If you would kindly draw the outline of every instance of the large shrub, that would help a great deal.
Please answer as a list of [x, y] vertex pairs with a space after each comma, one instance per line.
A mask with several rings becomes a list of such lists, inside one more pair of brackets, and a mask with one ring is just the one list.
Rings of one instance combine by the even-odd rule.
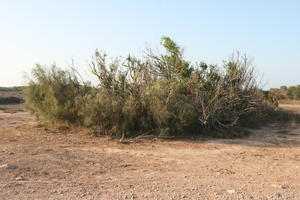
[[183, 59], [183, 51], [174, 41], [167, 37], [162, 37], [162, 44], [166, 51], [163, 55], [157, 55], [149, 50], [144, 59], [129, 57], [123, 60], [117, 59], [107, 63], [107, 56], [97, 50], [91, 63], [91, 72], [98, 78], [98, 86], [92, 86], [86, 83], [78, 81], [78, 76], [73, 70], [69, 71], [59, 69], [55, 67], [48, 69], [43, 68], [39, 65], [32, 71], [33, 78], [26, 89], [25, 98], [27, 108], [44, 120], [53, 123], [60, 123], [90, 127], [102, 134], [125, 136], [151, 133], [165, 136], [172, 135], [179, 135], [192, 133], [199, 134], [204, 134], [214, 129], [238, 126], [251, 116], [259, 114], [264, 107], [262, 96], [259, 92], [251, 62], [244, 56], [237, 55], [233, 56], [221, 67], [204, 63], [193, 64]]

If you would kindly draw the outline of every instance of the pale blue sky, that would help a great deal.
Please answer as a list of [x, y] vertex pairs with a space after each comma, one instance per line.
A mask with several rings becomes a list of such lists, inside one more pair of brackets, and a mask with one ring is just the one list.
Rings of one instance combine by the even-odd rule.
[[39, 63], [49, 65], [55, 61], [59, 66], [65, 67], [73, 58], [82, 72], [89, 70], [87, 63], [96, 48], [104, 50], [111, 56], [131, 54], [141, 56], [146, 45], [158, 49], [161, 35], [168, 35], [184, 47], [186, 58], [195, 61], [205, 61], [209, 63], [220, 63], [234, 51], [238, 50], [253, 57], [258, 72], [264, 76], [265, 88], [300, 84], [300, 1], [254, 0], [243, 1], [239, 0], [210, 0], [204, 1], [180, 0], [129, 0], [125, 1], [111, 0], [104, 1], [87, 0], [0, 0], [0, 86], [8, 86], [24, 84], [23, 74], [30, 71], [35, 63]]

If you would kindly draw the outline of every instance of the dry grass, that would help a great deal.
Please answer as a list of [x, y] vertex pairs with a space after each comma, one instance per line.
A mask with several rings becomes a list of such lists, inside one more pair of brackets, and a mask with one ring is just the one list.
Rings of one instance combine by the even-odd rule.
[[300, 100], [296, 100], [286, 99], [282, 99], [281, 101], [280, 99], [280, 104], [289, 104], [296, 105], [300, 105]]

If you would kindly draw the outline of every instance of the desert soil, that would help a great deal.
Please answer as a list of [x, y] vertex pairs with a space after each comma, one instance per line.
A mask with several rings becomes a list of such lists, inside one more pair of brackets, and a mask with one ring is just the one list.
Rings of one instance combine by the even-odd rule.
[[[128, 144], [121, 144], [116, 140], [111, 140], [105, 137], [92, 137], [84, 131], [74, 131], [70, 132], [46, 129], [41, 127], [29, 114], [18, 109], [1, 109], [0, 114], [0, 200], [13, 199], [73, 199], [167, 199], [262, 199], [300, 199], [300, 125], [296, 123], [287, 125], [273, 123], [260, 129], [252, 130], [252, 134], [246, 138], [238, 139], [204, 139], [179, 141], [137, 140]], [[296, 106], [283, 105], [284, 108], [300, 113], [300, 105]]]

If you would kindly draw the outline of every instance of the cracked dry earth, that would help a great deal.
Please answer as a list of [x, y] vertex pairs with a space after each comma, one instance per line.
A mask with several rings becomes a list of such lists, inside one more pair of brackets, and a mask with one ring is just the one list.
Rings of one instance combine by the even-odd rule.
[[[271, 124], [263, 128], [253, 131], [249, 137], [241, 139], [215, 139], [176, 141], [160, 141], [148, 140], [127, 144], [120, 144], [107, 138], [91, 137], [83, 131], [66, 132], [45, 130], [39, 127], [27, 112], [18, 111], [12, 112], [0, 111], [0, 200], [17, 199], [28, 200], [35, 199], [110, 199], [114, 200], [121, 199], [217, 199], [262, 199], [295, 200], [300, 199], [300, 125], [295, 123], [288, 126], [284, 126], [280, 124]], [[300, 106], [293, 106], [283, 105], [284, 108], [300, 113]]]

